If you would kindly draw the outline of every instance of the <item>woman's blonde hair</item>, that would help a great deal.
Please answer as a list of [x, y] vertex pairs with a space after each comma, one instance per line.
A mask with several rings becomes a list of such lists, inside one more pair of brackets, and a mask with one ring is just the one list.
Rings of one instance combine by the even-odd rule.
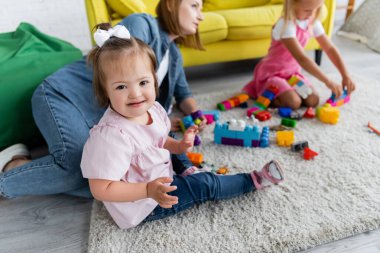
[[[110, 37], [101, 47], [97, 46], [92, 49], [88, 55], [87, 62], [93, 65], [93, 87], [95, 96], [100, 106], [105, 107], [109, 105], [109, 100], [108, 95], [104, 86], [106, 76], [103, 68], [104, 64], [109, 64], [113, 60], [118, 59], [122, 54], [122, 52], [126, 52], [130, 55], [147, 55], [150, 61], [151, 70], [154, 78], [154, 84], [157, 98], [158, 94], [158, 83], [156, 75], [156, 58], [153, 50], [147, 45], [142, 41], [136, 38], [125, 39], [116, 37]], [[112, 26], [108, 23], [103, 23], [95, 26], [94, 30], [95, 29], [109, 30]], [[104, 59], [104, 56], [107, 52], [109, 54], [108, 61]]]
[[[282, 35], [284, 31], [289, 23], [290, 22], [296, 23], [295, 22], [296, 20], [295, 11], [294, 9], [296, 4], [305, 0], [284, 0], [283, 5], [283, 11], [284, 25], [281, 33]], [[321, 6], [313, 13], [312, 18], [312, 24], [320, 17], [322, 6]]]
[[184, 35], [181, 30], [179, 19], [179, 8], [182, 0], [160, 0], [156, 8], [157, 17], [160, 24], [168, 33], [180, 36], [175, 39], [175, 43], [179, 44], [196, 49], [204, 50], [203, 46], [200, 39], [198, 29], [194, 35]]

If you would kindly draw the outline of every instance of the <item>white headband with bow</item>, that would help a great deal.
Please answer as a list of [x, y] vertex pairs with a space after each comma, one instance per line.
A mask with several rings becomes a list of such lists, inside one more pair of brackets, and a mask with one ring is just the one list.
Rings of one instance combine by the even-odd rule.
[[111, 36], [125, 39], [130, 39], [131, 37], [130, 33], [126, 27], [121, 25], [117, 25], [113, 28], [111, 28], [107, 31], [108, 30], [97, 29], [97, 30], [94, 34], [94, 39], [96, 43], [99, 47], [102, 47], [106, 40], [107, 41]]

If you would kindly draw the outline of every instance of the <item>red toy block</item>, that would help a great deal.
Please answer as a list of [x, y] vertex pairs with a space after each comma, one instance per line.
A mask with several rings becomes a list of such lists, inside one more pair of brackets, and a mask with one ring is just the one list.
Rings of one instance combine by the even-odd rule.
[[305, 160], [310, 160], [314, 158], [314, 157], [318, 155], [318, 153], [310, 149], [311, 148], [306, 147], [305, 149], [304, 147], [304, 152], [303, 156]]
[[306, 111], [303, 116], [305, 118], [314, 118], [315, 116], [315, 110], [311, 107], [309, 107]]
[[259, 112], [259, 113], [255, 115], [255, 118], [259, 120], [260, 121], [265, 121], [270, 119], [271, 118], [271, 114], [267, 111], [263, 111]]

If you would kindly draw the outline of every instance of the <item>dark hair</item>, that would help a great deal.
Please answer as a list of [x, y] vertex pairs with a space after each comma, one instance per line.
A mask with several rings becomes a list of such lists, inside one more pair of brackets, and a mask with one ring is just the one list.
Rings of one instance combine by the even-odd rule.
[[[87, 62], [93, 65], [93, 87], [95, 96], [100, 106], [105, 107], [109, 105], [109, 99], [106, 90], [104, 86], [105, 78], [105, 74], [103, 70], [102, 66], [104, 66], [103, 62], [102, 55], [107, 52], [114, 52], [117, 58], [123, 50], [128, 50], [128, 53], [133, 54], [143, 54], [147, 55], [150, 60], [151, 64], [151, 68], [154, 79], [154, 84], [157, 98], [158, 94], [158, 83], [157, 78], [155, 73], [156, 69], [156, 59], [154, 51], [146, 44], [142, 41], [136, 38], [125, 39], [111, 36], [101, 47], [96, 46], [89, 52]], [[99, 29], [108, 31], [112, 26], [108, 23], [102, 23], [95, 26], [94, 29]]]
[[156, 8], [157, 19], [163, 28], [169, 33], [180, 36], [174, 40], [175, 42], [182, 45], [196, 49], [205, 50], [201, 42], [199, 34], [198, 29], [194, 35], [184, 35], [181, 30], [179, 19], [179, 7], [182, 1], [183, 0], [160, 0]]

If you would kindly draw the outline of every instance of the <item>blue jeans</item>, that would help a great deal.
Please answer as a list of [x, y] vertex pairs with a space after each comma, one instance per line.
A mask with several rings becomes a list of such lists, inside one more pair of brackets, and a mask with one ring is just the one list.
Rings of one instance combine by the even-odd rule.
[[[83, 179], [80, 165], [83, 147], [89, 135], [89, 130], [101, 119], [105, 109], [97, 106], [92, 87], [92, 71], [87, 67], [84, 59], [68, 65], [46, 79], [36, 90], [32, 98], [32, 106], [35, 122], [47, 143], [50, 154], [13, 169], [5, 173], [0, 173], [0, 195], [9, 198], [28, 195], [45, 195], [63, 193], [83, 197], [92, 198], [87, 179]], [[182, 170], [184, 166], [190, 167], [191, 163], [186, 156], [180, 156], [172, 164]]]
[[233, 198], [252, 191], [256, 189], [255, 188], [250, 174], [222, 175], [216, 175], [212, 173], [200, 173], [183, 177], [181, 176], [174, 176], [174, 180], [171, 185], [176, 185], [177, 189], [169, 194], [174, 196], [178, 196], [178, 203], [171, 208], [164, 208], [157, 206], [148, 217], [145, 218], [143, 222], [146, 222], [164, 218], [185, 210], [194, 206], [210, 200], [221, 200]]

